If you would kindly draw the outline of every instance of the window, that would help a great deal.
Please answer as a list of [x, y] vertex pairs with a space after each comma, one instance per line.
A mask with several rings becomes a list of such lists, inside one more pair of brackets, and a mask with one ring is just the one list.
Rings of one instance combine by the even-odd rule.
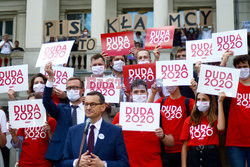
[[127, 12], [127, 14], [131, 14], [132, 16], [132, 26], [134, 23], [134, 19], [136, 14], [140, 14], [148, 16], [147, 17], [147, 28], [155, 27], [154, 26], [154, 18], [153, 11], [149, 11], [144, 13], [139, 12], [135, 12], [131, 11], [133, 12]]
[[81, 24], [81, 30], [84, 30], [82, 29], [87, 28], [90, 33], [91, 29], [91, 14], [90, 12], [88, 13], [68, 13], [67, 16], [67, 20], [80, 20]]
[[13, 21], [9, 20], [0, 20], [0, 35], [1, 39], [2, 37], [6, 32], [9, 36], [9, 38], [12, 42], [13, 34]]

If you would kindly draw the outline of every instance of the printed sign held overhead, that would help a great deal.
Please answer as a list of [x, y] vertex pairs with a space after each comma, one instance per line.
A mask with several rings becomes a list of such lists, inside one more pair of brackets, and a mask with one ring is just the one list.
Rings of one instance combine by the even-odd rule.
[[124, 83], [128, 90], [130, 90], [131, 84], [137, 79], [141, 79], [147, 82], [147, 85], [150, 90], [152, 84], [154, 84], [156, 77], [156, 68], [155, 63], [149, 63], [145, 64], [129, 65], [123, 66], [123, 71]]
[[231, 97], [236, 97], [238, 86], [240, 71], [239, 69], [235, 69], [224, 67], [220, 67], [201, 64], [200, 74], [197, 91], [203, 93], [215, 95], [219, 95], [219, 92], [225, 91], [226, 96]]
[[40, 51], [39, 56], [36, 63], [36, 67], [40, 67], [45, 66], [48, 62], [52, 61], [53, 65], [63, 64], [67, 63], [68, 59], [68, 58], [70, 55], [71, 49], [73, 45], [74, 41], [66, 41], [64, 42], [56, 42], [43, 44]]
[[173, 47], [173, 40], [174, 36], [175, 26], [165, 26], [167, 27], [151, 28], [147, 29], [145, 44], [145, 49], [148, 50], [154, 50], [155, 46], [159, 45], [163, 48], [161, 49], [169, 49]]
[[133, 131], [148, 131], [153, 132], [156, 130], [155, 129], [159, 128], [160, 122], [160, 104], [158, 103], [139, 103], [125, 102], [121, 102], [120, 111], [120, 115], [119, 122], [122, 126], [123, 131], [124, 130]]
[[213, 55], [216, 56], [222, 56], [222, 55], [225, 51], [230, 50], [234, 52], [234, 56], [247, 54], [248, 52], [247, 35], [247, 31], [246, 29], [242, 29], [242, 30], [229, 31], [225, 32], [215, 33], [212, 34], [213, 46]]
[[121, 79], [119, 78], [100, 78], [90, 77], [86, 77], [85, 80], [85, 97], [89, 92], [93, 91], [97, 91], [103, 94], [105, 98], [105, 102], [110, 103], [119, 103], [120, 101], [120, 95], [121, 83]]
[[[57, 88], [63, 90], [61, 91], [66, 91], [66, 85], [69, 78], [73, 77], [74, 72], [74, 68], [63, 67], [59, 66], [53, 66], [54, 79], [53, 83], [54, 82], [53, 86]], [[48, 76], [48, 74], [44, 72], [44, 67], [41, 67], [40, 69], [40, 73], [44, 74], [47, 78]]]
[[127, 55], [131, 52], [130, 51], [134, 46], [134, 40], [133, 31], [130, 31], [126, 32], [121, 32], [115, 33], [101, 34], [102, 51], [104, 52], [109, 56], [126, 55]]
[[186, 52], [187, 60], [192, 62], [195, 63], [199, 61], [204, 62], [216, 62], [221, 61], [221, 56], [215, 55], [214, 57], [212, 50], [213, 49], [212, 44], [212, 39], [207, 39], [203, 40], [198, 40], [186, 41]]
[[191, 80], [193, 77], [193, 65], [192, 63], [185, 60], [178, 60], [176, 61], [157, 61], [156, 64], [156, 76], [157, 80], [161, 80], [163, 81], [162, 85], [165, 86], [174, 86], [187, 85], [191, 85]]

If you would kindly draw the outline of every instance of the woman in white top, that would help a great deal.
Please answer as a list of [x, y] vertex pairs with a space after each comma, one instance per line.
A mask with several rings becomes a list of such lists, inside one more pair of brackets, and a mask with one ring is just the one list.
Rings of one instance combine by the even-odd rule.
[[[5, 112], [1, 109], [1, 106], [0, 108], [0, 130], [1, 128], [0, 133], [0, 147], [4, 147], [6, 145], [7, 141], [6, 137], [7, 129], [7, 125]], [[4, 163], [1, 151], [0, 149], [0, 167], [4, 167]]]

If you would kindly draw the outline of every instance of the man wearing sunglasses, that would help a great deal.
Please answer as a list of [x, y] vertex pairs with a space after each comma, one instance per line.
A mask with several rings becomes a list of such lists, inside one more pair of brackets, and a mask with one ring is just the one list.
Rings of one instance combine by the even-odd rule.
[[51, 61], [45, 65], [45, 72], [47, 72], [49, 76], [48, 80], [46, 84], [43, 96], [43, 104], [47, 112], [55, 119], [56, 119], [57, 123], [56, 129], [50, 142], [50, 144], [45, 156], [45, 158], [51, 160], [55, 166], [60, 166], [60, 161], [62, 160], [65, 141], [68, 131], [71, 126], [74, 126], [85, 122], [85, 115], [84, 106], [82, 102], [81, 98], [84, 92], [84, 86], [82, 81], [80, 78], [74, 77], [68, 79], [66, 87], [67, 92], [67, 96], [70, 102], [66, 104], [64, 103], [60, 103], [57, 105], [53, 102], [52, 97], [53, 82], [54, 76]]

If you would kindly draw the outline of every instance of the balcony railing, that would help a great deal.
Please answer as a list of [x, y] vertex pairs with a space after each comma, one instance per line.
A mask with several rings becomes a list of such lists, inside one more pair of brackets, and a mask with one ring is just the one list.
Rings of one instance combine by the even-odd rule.
[[0, 67], [3, 67], [13, 65], [18, 65], [23, 64], [24, 52], [13, 52], [10, 54], [0, 54]]
[[85, 70], [87, 69], [87, 53], [85, 52], [72, 51], [69, 58], [67, 66], [70, 67], [75, 68], [76, 71]]

